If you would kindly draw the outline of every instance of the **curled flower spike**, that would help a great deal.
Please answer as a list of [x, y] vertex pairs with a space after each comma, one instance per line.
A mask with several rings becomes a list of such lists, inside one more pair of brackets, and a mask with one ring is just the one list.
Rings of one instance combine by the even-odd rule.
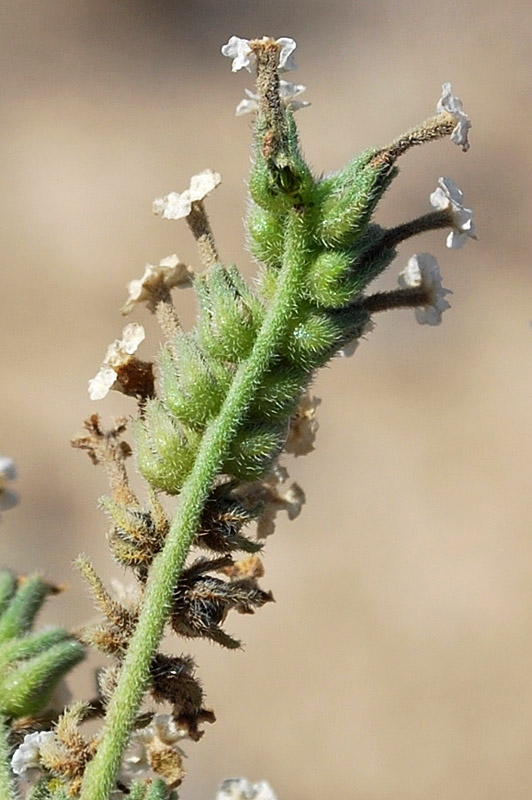
[[155, 214], [161, 216], [165, 219], [170, 219], [175, 220], [188, 217], [192, 209], [192, 203], [201, 201], [221, 183], [221, 178], [220, 174], [209, 169], [207, 169], [192, 177], [190, 183], [189, 188], [182, 193], [172, 192], [165, 197], [156, 199], [153, 203], [152, 207]]
[[442, 96], [439, 100], [437, 106], [437, 113], [448, 112], [453, 115], [456, 119], [457, 124], [451, 134], [451, 140], [455, 143], [461, 146], [463, 151], [466, 152], [470, 146], [468, 139], [468, 134], [471, 124], [469, 117], [463, 110], [463, 105], [461, 100], [452, 93], [452, 87], [450, 83], [444, 83], [442, 86]]
[[101, 367], [96, 376], [89, 381], [89, 395], [91, 400], [99, 400], [104, 398], [115, 385], [118, 379], [118, 369], [127, 365], [132, 359], [134, 354], [145, 337], [145, 331], [143, 327], [135, 322], [124, 327], [122, 335], [122, 339], [114, 341], [109, 347]]
[[6, 485], [8, 481], [16, 480], [17, 476], [17, 471], [13, 460], [8, 457], [0, 456], [0, 511], [5, 511], [15, 506], [18, 502], [18, 496], [13, 492], [7, 489]]
[[[222, 46], [221, 51], [223, 55], [233, 59], [232, 70], [234, 72], [244, 68], [251, 72], [251, 66], [255, 57], [253, 51], [252, 44], [261, 42], [265, 43], [273, 40], [265, 37], [261, 40], [247, 40], [233, 35], [226, 44]], [[297, 69], [294, 58], [294, 52], [297, 46], [296, 42], [292, 39], [287, 37], [282, 37], [274, 41], [279, 51], [279, 57], [278, 72], [284, 72]]]
[[180, 261], [177, 255], [173, 254], [161, 260], [158, 266], [147, 264], [143, 275], [140, 279], [133, 280], [128, 283], [128, 290], [129, 296], [128, 300], [121, 310], [122, 315], [127, 315], [132, 311], [136, 304], [144, 302], [153, 314], [159, 301], [169, 300], [169, 291], [176, 286], [188, 287], [192, 285], [193, 270]]
[[[280, 79], [279, 93], [281, 101], [284, 106], [294, 112], [311, 104], [310, 101], [300, 100], [294, 99], [306, 90], [306, 86], [299, 84], [294, 84]], [[240, 101], [236, 109], [235, 115], [240, 116], [248, 113], [259, 111], [259, 94], [255, 93], [248, 89], [244, 89], [247, 97]]]
[[407, 266], [398, 277], [398, 284], [402, 289], [422, 288], [427, 292], [428, 301], [425, 305], [415, 308], [416, 318], [419, 324], [439, 325], [441, 321], [442, 313], [451, 306], [444, 297], [452, 292], [442, 286], [438, 263], [436, 259], [430, 254], [416, 254], [409, 259]]
[[447, 247], [455, 249], [461, 248], [469, 238], [477, 239], [473, 219], [473, 213], [471, 209], [463, 207], [463, 193], [450, 178], [441, 177], [438, 181], [438, 187], [430, 196], [430, 203], [436, 210], [449, 210], [452, 218], [453, 229], [449, 234], [446, 240]]

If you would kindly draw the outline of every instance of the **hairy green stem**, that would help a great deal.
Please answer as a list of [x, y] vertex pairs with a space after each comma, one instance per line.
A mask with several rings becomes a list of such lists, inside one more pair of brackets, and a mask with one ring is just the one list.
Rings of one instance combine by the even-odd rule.
[[17, 794], [15, 789], [13, 776], [10, 765], [9, 727], [5, 718], [0, 715], [0, 797], [4, 800], [16, 800]]
[[148, 684], [151, 664], [161, 639], [171, 606], [172, 595], [198, 527], [206, 499], [226, 453], [250, 404], [262, 376], [276, 354], [281, 340], [294, 313], [308, 258], [304, 248], [306, 222], [303, 213], [293, 210], [287, 228], [286, 250], [276, 298], [264, 321], [249, 358], [240, 365], [220, 413], [205, 432], [194, 467], [181, 492], [179, 509], [169, 531], [163, 550], [153, 562], [137, 627], [129, 645], [116, 689], [109, 705], [103, 729], [102, 741], [94, 758], [87, 767], [80, 800], [108, 800], [145, 690]]

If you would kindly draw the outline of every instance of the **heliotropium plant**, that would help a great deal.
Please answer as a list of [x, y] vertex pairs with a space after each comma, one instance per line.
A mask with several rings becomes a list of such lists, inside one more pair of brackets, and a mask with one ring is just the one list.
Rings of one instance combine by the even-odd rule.
[[[397, 159], [414, 146], [447, 137], [467, 151], [470, 121], [447, 83], [433, 116], [385, 146], [366, 150], [335, 173], [316, 177], [302, 155], [294, 113], [309, 104], [300, 97], [306, 87], [280, 79], [280, 74], [294, 69], [295, 42], [290, 38], [245, 40], [234, 36], [221, 49], [234, 69], [256, 71], [256, 86], [237, 107], [237, 114], [254, 114], [254, 157], [249, 180], [248, 243], [259, 268], [257, 284], [250, 287], [235, 265], [221, 262], [205, 208], [206, 197], [222, 182], [219, 174], [209, 169], [192, 177], [188, 189], [154, 200], [153, 211], [166, 220], [185, 220], [197, 243], [201, 270], [195, 271], [174, 254], [146, 268], [141, 278], [130, 282], [124, 316], [144, 303], [159, 321], [163, 340], [154, 364], [135, 355], [146, 337], [142, 326], [131, 322], [108, 350], [97, 376], [88, 383], [91, 399], [101, 400], [113, 389], [137, 400], [132, 445], [125, 442], [126, 419], [106, 429], [96, 413], [85, 422], [85, 433], [73, 442], [106, 470], [111, 492], [99, 502], [111, 521], [108, 539], [113, 559], [130, 571], [133, 589], [108, 591], [86, 555], [77, 561], [102, 613], [102, 623], [84, 629], [78, 637], [110, 658], [99, 677], [99, 696], [93, 704], [77, 702], [66, 709], [51, 728], [32, 728], [11, 756], [13, 771], [25, 781], [31, 798], [106, 800], [112, 796], [148, 800], [173, 797], [184, 776], [182, 745], [199, 739], [213, 718], [190, 655], [161, 652], [161, 637], [169, 629], [180, 639], [204, 638], [230, 649], [241, 645], [224, 627], [230, 610], [250, 614], [273, 598], [258, 582], [263, 576], [262, 551], [280, 510], [295, 518], [305, 500], [301, 488], [289, 482], [283, 455], [303, 455], [314, 449], [317, 400], [307, 391], [317, 371], [337, 356], [349, 356], [373, 327], [374, 314], [394, 309], [413, 308], [419, 323], [438, 325], [448, 304], [435, 257], [425, 253], [411, 255], [393, 290], [371, 293], [368, 286], [393, 263], [399, 243], [431, 229], [446, 229], [448, 247], [458, 248], [475, 235], [471, 213], [454, 181], [442, 177], [430, 198], [432, 211], [387, 229], [372, 220], [378, 203], [398, 173]], [[0, 646], [0, 662], [12, 652], [19, 672], [56, 649], [73, 646], [63, 632], [52, 630], [20, 640], [17, 626]], [[172, 301], [172, 289], [193, 286], [199, 308], [195, 328], [184, 331]], [[274, 798], [267, 783], [234, 779], [221, 785], [219, 798]], [[140, 499], [130, 486], [126, 464], [131, 454], [146, 485], [146, 496]], [[104, 720], [100, 731], [89, 737], [81, 731], [82, 722], [99, 711]], [[5, 721], [12, 722], [19, 706], [0, 702]], [[5, 786], [16, 786], [5, 769]]]

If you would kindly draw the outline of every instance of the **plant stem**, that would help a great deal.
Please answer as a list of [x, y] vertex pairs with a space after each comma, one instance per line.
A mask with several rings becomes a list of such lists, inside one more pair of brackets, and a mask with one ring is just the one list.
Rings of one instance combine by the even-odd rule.
[[5, 717], [0, 715], [0, 797], [4, 800], [16, 800], [17, 794], [15, 789], [13, 775], [10, 766], [9, 728]]
[[205, 431], [194, 467], [181, 492], [179, 507], [168, 534], [163, 551], [154, 560], [147, 585], [143, 606], [136, 629], [127, 651], [116, 689], [108, 707], [101, 743], [94, 758], [87, 767], [80, 800], [108, 800], [141, 702], [149, 681], [151, 663], [156, 652], [170, 611], [172, 595], [196, 532], [206, 499], [226, 453], [250, 404], [262, 376], [276, 354], [280, 343], [295, 310], [308, 258], [302, 243], [307, 237], [305, 216], [299, 211], [292, 211], [287, 227], [286, 249], [275, 301], [267, 314], [248, 359], [240, 365], [219, 415]]

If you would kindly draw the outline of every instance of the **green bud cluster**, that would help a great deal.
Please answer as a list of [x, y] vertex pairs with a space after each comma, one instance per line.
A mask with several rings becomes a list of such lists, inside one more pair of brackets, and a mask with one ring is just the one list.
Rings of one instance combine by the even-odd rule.
[[45, 709], [57, 684], [84, 656], [84, 647], [62, 628], [54, 627], [35, 633], [30, 632], [36, 615], [53, 588], [38, 576], [31, 577], [19, 585], [13, 575], [8, 570], [1, 570], [0, 578], [0, 713], [9, 717], [19, 717], [37, 714]]
[[249, 357], [269, 307], [275, 302], [279, 277], [293, 251], [305, 257], [305, 272], [277, 354], [266, 370], [224, 460], [222, 471], [234, 480], [258, 480], [265, 476], [283, 447], [291, 415], [316, 369], [324, 365], [346, 343], [361, 336], [370, 318], [359, 301], [367, 284], [389, 265], [395, 254], [394, 249], [378, 246], [383, 231], [369, 222], [375, 207], [398, 171], [373, 150], [365, 152], [337, 174], [316, 180], [302, 156], [292, 113], [286, 110], [282, 135], [273, 137], [259, 117], [256, 132], [256, 154], [249, 185], [252, 202], [248, 222], [251, 251], [263, 264], [262, 298], [246, 284], [236, 267], [217, 263], [196, 279], [195, 287], [199, 305], [199, 320], [196, 330], [180, 333], [164, 346], [159, 356], [160, 398], [148, 400], [137, 428], [137, 461], [142, 474], [154, 488], [177, 495], [191, 471], [206, 427], [219, 413], [239, 366]]

